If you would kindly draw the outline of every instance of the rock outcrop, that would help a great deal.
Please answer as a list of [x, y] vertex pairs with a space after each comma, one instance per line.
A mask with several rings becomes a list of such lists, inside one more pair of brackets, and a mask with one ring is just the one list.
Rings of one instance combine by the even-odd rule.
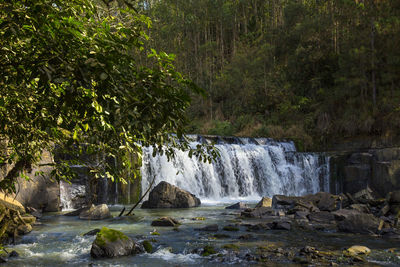
[[189, 192], [179, 188], [164, 181], [162, 181], [151, 191], [149, 195], [149, 199], [142, 204], [141, 208], [187, 208], [196, 207], [200, 205], [201, 203], [199, 198]]
[[246, 206], [248, 205], [242, 202], [237, 202], [239, 203], [236, 203], [230, 206], [224, 208], [227, 209], [246, 209], [250, 207]]

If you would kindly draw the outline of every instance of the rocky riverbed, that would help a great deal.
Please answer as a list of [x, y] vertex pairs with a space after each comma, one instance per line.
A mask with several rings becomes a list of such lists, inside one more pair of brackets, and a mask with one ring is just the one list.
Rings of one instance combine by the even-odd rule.
[[[384, 199], [376, 199], [369, 190], [364, 190], [352, 195], [334, 195], [327, 193], [319, 193], [302, 197], [292, 197], [277, 195], [271, 199], [265, 198], [259, 203], [243, 203], [234, 205], [226, 210], [227, 204], [189, 208], [137, 209], [132, 216], [119, 216], [122, 206], [111, 207], [109, 211], [107, 206], [90, 207], [83, 211], [66, 216], [62, 213], [46, 213], [40, 220], [40, 225], [35, 226], [32, 232], [19, 238], [16, 245], [7, 246], [8, 251], [15, 250], [20, 256], [8, 258], [8, 266], [163, 266], [167, 265], [186, 266], [262, 266], [266, 264], [289, 265], [373, 265], [396, 266], [400, 265], [399, 201], [400, 192], [393, 192]], [[169, 202], [168, 198], [174, 198], [174, 193], [167, 196], [159, 196], [165, 202]]]

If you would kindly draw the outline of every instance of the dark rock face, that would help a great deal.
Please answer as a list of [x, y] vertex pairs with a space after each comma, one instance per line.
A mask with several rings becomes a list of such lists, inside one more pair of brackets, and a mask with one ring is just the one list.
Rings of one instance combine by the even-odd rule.
[[196, 207], [201, 204], [200, 199], [194, 195], [186, 191], [168, 183], [164, 181], [162, 181], [151, 191], [149, 195], [149, 199], [142, 204], [141, 208], [187, 208]]
[[226, 209], [247, 209], [248, 207], [245, 203], [241, 202], [239, 202], [237, 203], [232, 205], [225, 208]]
[[338, 227], [339, 231], [346, 232], [365, 234], [372, 234], [377, 232], [378, 230], [379, 224], [379, 220], [371, 214], [359, 213], [354, 213], [346, 216], [345, 216], [343, 220], [338, 223]]
[[93, 206], [91, 207], [87, 210], [82, 211], [79, 215], [80, 220], [81, 219], [88, 220], [100, 220], [105, 219], [112, 218], [112, 216], [106, 204], [100, 204], [102, 205]]
[[270, 207], [259, 207], [261, 208], [249, 209], [244, 210], [246, 211], [241, 212], [241, 216], [243, 217], [252, 218], [262, 218], [275, 215], [277, 211]]
[[174, 219], [170, 217], [162, 217], [155, 220], [151, 223], [151, 226], [163, 226], [167, 227], [169, 226], [173, 227], [181, 225], [180, 224], [180, 222], [175, 219]]
[[145, 252], [143, 246], [139, 243], [135, 242], [127, 236], [120, 232], [115, 230], [103, 227], [97, 235], [95, 240], [92, 245], [90, 254], [94, 258], [112, 258], [120, 256], [133, 255]]
[[320, 211], [322, 212], [317, 212], [309, 214], [308, 217], [309, 220], [314, 222], [321, 223], [330, 223], [335, 221], [335, 218], [333, 214], [329, 212], [325, 211]]

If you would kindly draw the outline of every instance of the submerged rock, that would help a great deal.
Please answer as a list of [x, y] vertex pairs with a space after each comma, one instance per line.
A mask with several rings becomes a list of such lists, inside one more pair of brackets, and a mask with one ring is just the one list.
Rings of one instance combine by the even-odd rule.
[[238, 203], [232, 205], [225, 208], [226, 209], [245, 209], [249, 208], [246, 204], [242, 202], [238, 202]]
[[162, 217], [157, 219], [153, 221], [152, 220], [151, 226], [163, 226], [167, 227], [169, 226], [173, 227], [181, 225], [180, 224], [180, 222], [175, 219], [174, 219], [170, 217]]
[[112, 218], [112, 216], [106, 204], [100, 204], [102, 205], [93, 206], [91, 207], [87, 210], [82, 211], [79, 215], [79, 218], [85, 220], [100, 220], [105, 219]]
[[119, 231], [103, 227], [97, 235], [92, 245], [90, 253], [93, 258], [111, 258], [120, 256], [133, 255], [141, 253], [145, 251], [143, 247], [140, 243], [137, 243], [121, 232]]
[[189, 192], [179, 188], [164, 181], [162, 181], [151, 191], [149, 195], [149, 199], [142, 204], [141, 208], [187, 208], [196, 207], [200, 205], [201, 203], [199, 198]]

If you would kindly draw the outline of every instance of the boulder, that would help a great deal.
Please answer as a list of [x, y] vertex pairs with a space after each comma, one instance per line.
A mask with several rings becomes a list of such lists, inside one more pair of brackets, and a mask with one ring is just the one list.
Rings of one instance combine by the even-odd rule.
[[161, 217], [156, 220], [152, 221], [151, 226], [166, 226], [164, 227], [173, 226], [171, 227], [179, 226], [180, 224], [180, 222], [175, 219], [174, 219], [170, 217]]
[[238, 203], [232, 205], [225, 208], [226, 209], [245, 209], [249, 208], [246, 204], [242, 202], [238, 202]]
[[95, 206], [92, 204], [91, 206], [83, 207], [73, 211], [68, 212], [62, 215], [67, 216], [79, 216], [82, 212], [87, 211], [90, 209], [94, 208]]
[[200, 205], [201, 203], [199, 198], [185, 190], [179, 188], [164, 181], [162, 181], [151, 191], [149, 195], [149, 199], [142, 204], [141, 208], [187, 208], [196, 207]]
[[352, 213], [354, 214], [349, 214], [345, 216], [344, 215], [344, 219], [338, 222], [338, 227], [339, 231], [345, 232], [365, 234], [372, 234], [377, 232], [378, 230], [379, 224], [379, 220], [371, 214], [359, 213]]
[[100, 220], [105, 219], [112, 218], [112, 216], [106, 204], [100, 204], [102, 205], [93, 206], [87, 210], [83, 211], [79, 214], [79, 218], [85, 220]]
[[141, 253], [145, 251], [143, 247], [140, 243], [136, 243], [122, 232], [104, 227], [97, 234], [95, 239], [92, 245], [90, 253], [93, 258], [112, 258], [120, 256], [133, 255]]
[[308, 220], [308, 216], [310, 213], [306, 211], [297, 211], [295, 214], [295, 219], [298, 220]]
[[340, 221], [342, 221], [348, 218], [348, 217], [353, 215], [356, 216], [361, 213], [357, 210], [341, 209], [340, 210], [330, 213], [333, 214], [335, 218], [335, 220]]
[[281, 195], [274, 195], [272, 199], [272, 208], [277, 209], [288, 209], [292, 208], [297, 201], [301, 199], [300, 197], [289, 196]]
[[272, 199], [268, 197], [263, 197], [259, 203], [255, 206], [256, 208], [265, 207], [272, 207]]
[[354, 199], [355, 199], [360, 203], [361, 203], [365, 204], [372, 200], [374, 200], [374, 198], [372, 194], [374, 192], [368, 187], [366, 188], [361, 190], [353, 194]]
[[85, 236], [93, 236], [100, 232], [101, 230], [97, 228], [95, 229], [94, 229], [82, 235]]
[[290, 230], [291, 228], [291, 223], [288, 221], [274, 221], [273, 223], [269, 225], [271, 229], [278, 230]]

